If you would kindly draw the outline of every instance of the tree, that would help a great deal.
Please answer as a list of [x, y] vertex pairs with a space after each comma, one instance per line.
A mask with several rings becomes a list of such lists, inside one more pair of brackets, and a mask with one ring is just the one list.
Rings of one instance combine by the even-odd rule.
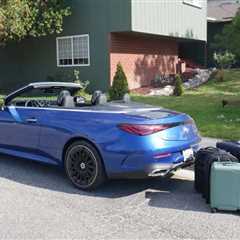
[[219, 67], [220, 69], [219, 73], [218, 74], [218, 79], [221, 81], [225, 80], [224, 79], [224, 69], [229, 68], [235, 63], [235, 55], [226, 50], [225, 52], [221, 53], [214, 53], [214, 59]]
[[223, 29], [222, 33], [215, 36], [215, 40], [213, 45], [212, 46], [215, 50], [219, 51], [219, 49], [223, 51], [228, 51], [232, 53], [239, 59], [240, 59], [240, 14], [239, 12], [233, 20], [231, 24], [226, 25]]
[[119, 63], [117, 66], [117, 70], [114, 77], [112, 86], [109, 91], [109, 95], [111, 100], [119, 100], [123, 99], [124, 95], [127, 93], [129, 93], [128, 83], [127, 78], [123, 70], [123, 68], [121, 64]]
[[223, 69], [230, 68], [235, 62], [235, 55], [230, 52], [226, 50], [225, 52], [221, 53], [222, 52], [218, 53], [214, 53], [214, 59], [219, 67], [221, 68], [219, 69]]
[[183, 94], [183, 86], [182, 86], [183, 84], [181, 76], [178, 74], [176, 76], [175, 87], [174, 92], [174, 96], [182, 96]]
[[65, 4], [66, 0], [0, 0], [0, 43], [5, 44], [10, 41], [19, 41], [27, 37], [38, 37], [45, 36], [51, 34], [57, 34], [62, 32], [63, 21], [64, 17], [69, 16], [71, 13], [70, 7]]

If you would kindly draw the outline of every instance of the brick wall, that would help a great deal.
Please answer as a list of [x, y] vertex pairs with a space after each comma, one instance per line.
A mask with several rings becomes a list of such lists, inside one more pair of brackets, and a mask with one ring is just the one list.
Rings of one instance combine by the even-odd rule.
[[178, 43], [174, 40], [157, 37], [137, 35], [122, 33], [112, 33], [110, 39], [110, 63], [111, 65], [110, 70], [111, 82], [113, 78], [116, 71], [116, 65], [120, 62], [123, 66], [125, 72], [127, 76], [130, 89], [135, 89], [144, 86], [149, 86], [154, 79], [157, 75], [170, 74], [176, 74], [176, 65], [178, 58]]

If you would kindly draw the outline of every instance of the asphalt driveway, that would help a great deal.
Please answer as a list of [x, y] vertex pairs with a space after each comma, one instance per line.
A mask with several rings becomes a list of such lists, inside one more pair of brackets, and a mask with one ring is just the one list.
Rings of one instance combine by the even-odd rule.
[[232, 213], [225, 213], [211, 214], [210, 210], [200, 195], [196, 194], [193, 189], [193, 182], [194, 176], [192, 171], [188, 170], [179, 171], [173, 178], [169, 179], [141, 181], [114, 181], [109, 183], [97, 192], [87, 193], [76, 190], [66, 179], [63, 172], [55, 168], [12, 158], [0, 156], [0, 238], [22, 238], [33, 239], [37, 238], [58, 239], [62, 238], [101, 239], [125, 238], [138, 239], [173, 238], [214, 238], [219, 239], [240, 238], [240, 220], [239, 215]]

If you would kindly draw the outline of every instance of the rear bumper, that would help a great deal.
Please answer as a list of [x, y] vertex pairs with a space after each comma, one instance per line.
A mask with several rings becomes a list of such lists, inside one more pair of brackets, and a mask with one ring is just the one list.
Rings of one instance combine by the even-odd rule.
[[196, 138], [191, 141], [160, 141], [161, 145], [158, 146], [159, 140], [146, 142], [146, 144], [142, 144], [142, 149], [135, 150], [129, 151], [131, 144], [129, 144], [130, 147], [126, 147], [125, 151], [121, 150], [119, 155], [115, 154], [113, 159], [113, 154], [111, 154], [111, 157], [105, 158], [105, 163], [107, 175], [111, 179], [121, 178], [134, 179], [150, 178], [167, 176], [179, 168], [183, 168], [193, 164], [194, 162], [194, 157], [186, 160], [183, 153], [187, 150], [191, 148], [195, 154], [199, 150], [199, 146], [200, 138]]
[[120, 173], [116, 173], [111, 175], [110, 178], [115, 179], [142, 179], [149, 178], [164, 177], [168, 177], [170, 174], [179, 169], [188, 167], [194, 164], [195, 158], [193, 157], [191, 158], [190, 158], [186, 161], [179, 163], [175, 164], [173, 163], [155, 163], [147, 165], [144, 169], [138, 170], [132, 170], [124, 171]]

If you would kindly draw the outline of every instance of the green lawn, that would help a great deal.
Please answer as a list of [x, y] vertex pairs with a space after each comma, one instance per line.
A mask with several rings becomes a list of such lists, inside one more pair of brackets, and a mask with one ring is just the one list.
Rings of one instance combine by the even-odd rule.
[[[157, 97], [133, 96], [134, 100], [150, 104], [164, 107], [187, 113], [192, 116], [195, 120], [202, 135], [203, 136], [234, 140], [240, 140], [240, 70], [231, 70], [225, 72], [225, 81], [221, 82], [217, 82], [216, 80], [212, 80], [198, 89], [185, 92], [184, 96], [180, 97]], [[239, 105], [235, 103], [235, 106], [228, 106], [225, 108], [222, 107], [222, 101], [223, 99], [239, 101]]]

